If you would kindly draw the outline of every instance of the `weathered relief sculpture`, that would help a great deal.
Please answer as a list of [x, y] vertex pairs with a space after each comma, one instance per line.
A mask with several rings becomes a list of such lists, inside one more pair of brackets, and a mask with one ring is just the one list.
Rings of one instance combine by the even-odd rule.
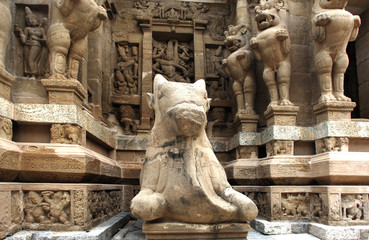
[[116, 90], [115, 88], [116, 93], [125, 94], [123, 95], [132, 94], [138, 94], [138, 49], [135, 45], [131, 47], [132, 55], [131, 57], [129, 51], [129, 46], [127, 45], [122, 46], [118, 45], [119, 61], [117, 64], [116, 79]]
[[9, 9], [9, 5], [8, 0], [0, 0], [0, 12], [1, 16], [0, 29], [0, 69], [5, 69], [5, 64], [4, 66], [5, 58], [5, 53], [9, 40], [11, 29], [12, 20], [11, 15]]
[[14, 27], [15, 34], [20, 40], [24, 47], [23, 54], [24, 52], [24, 72], [26, 76], [35, 78], [36, 76], [40, 76], [44, 75], [47, 70], [47, 61], [48, 51], [46, 47], [46, 30], [47, 18], [43, 19], [40, 24], [38, 17], [34, 15], [29, 7], [25, 7], [27, 28], [25, 26], [24, 33], [17, 23]]
[[281, 105], [284, 106], [293, 105], [289, 99], [290, 78], [291, 72], [291, 67], [289, 54], [290, 50], [290, 38], [285, 24], [279, 15], [279, 11], [283, 5], [283, 1], [279, 0], [273, 0], [269, 1], [261, 0], [259, 5], [255, 9], [256, 12], [255, 19], [257, 23], [259, 32], [256, 37], [253, 37], [250, 41], [250, 45], [253, 49], [257, 60], [263, 62], [264, 66], [263, 78], [268, 88], [271, 100], [269, 106]]
[[347, 45], [349, 41], [354, 41], [358, 35], [359, 27], [361, 23], [360, 17], [352, 14], [345, 10], [348, 0], [316, 0], [314, 6], [315, 15], [312, 20], [312, 25], [313, 37], [315, 41], [314, 55], [315, 65], [320, 85], [321, 95], [319, 102], [342, 101], [350, 102], [352, 100], [344, 95], [344, 74], [349, 64], [349, 60], [346, 51]]
[[129, 105], [121, 105], [119, 109], [120, 111], [120, 122], [123, 124], [124, 128], [124, 134], [128, 134], [126, 135], [132, 134], [137, 132], [137, 128], [139, 124], [139, 120], [136, 119], [136, 115], [134, 109]]
[[[65, 79], [66, 69], [68, 65], [67, 78], [77, 79], [78, 75], [79, 63], [85, 51], [87, 39], [86, 38], [88, 33], [97, 29], [103, 20], [107, 19], [107, 14], [104, 8], [96, 4], [94, 0], [53, 0], [51, 24], [47, 34], [47, 43], [50, 52], [49, 57], [51, 78], [61, 79]], [[68, 57], [68, 64], [67, 61], [67, 55]]]
[[154, 80], [154, 93], [149, 95], [149, 105], [155, 110], [155, 122], [149, 138], [149, 143], [146, 153], [146, 158], [141, 173], [141, 189], [138, 195], [132, 200], [131, 207], [132, 214], [138, 218], [147, 221], [157, 220], [162, 221], [174, 221], [190, 223], [246, 222], [255, 218], [258, 211], [255, 204], [244, 195], [232, 189], [227, 180], [224, 170], [218, 161], [205, 134], [206, 118], [206, 112], [209, 108], [210, 102], [207, 96], [204, 80], [199, 80], [193, 84], [168, 82], [163, 76], [158, 74]]
[[228, 58], [223, 60], [223, 67], [225, 68], [226, 72], [234, 81], [233, 86], [233, 90], [236, 96], [238, 113], [243, 110], [250, 114], [255, 114], [254, 109], [254, 105], [256, 89], [254, 66], [254, 55], [248, 41], [250, 37], [249, 32], [246, 25], [241, 24], [234, 26], [230, 25], [225, 33], [226, 37], [225, 42], [226, 47], [231, 53]]

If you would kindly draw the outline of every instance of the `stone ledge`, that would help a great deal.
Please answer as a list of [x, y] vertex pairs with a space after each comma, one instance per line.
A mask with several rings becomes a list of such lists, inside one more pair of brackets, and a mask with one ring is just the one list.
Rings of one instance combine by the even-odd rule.
[[46, 182], [98, 182], [115, 183], [121, 181], [123, 177], [123, 171], [116, 161], [95, 152], [79, 145], [53, 144], [37, 144], [17, 143], [1, 139], [0, 142], [0, 181], [17, 181]]

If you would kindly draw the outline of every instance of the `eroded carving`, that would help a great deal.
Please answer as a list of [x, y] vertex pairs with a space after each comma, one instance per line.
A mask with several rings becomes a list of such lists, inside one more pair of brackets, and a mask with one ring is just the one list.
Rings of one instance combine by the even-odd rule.
[[273, 141], [266, 144], [266, 146], [267, 156], [284, 155], [288, 155], [293, 154], [293, 141], [277, 140], [278, 141]]
[[12, 140], [13, 134], [13, 127], [12, 120], [2, 117], [0, 117], [0, 137], [10, 140]]
[[225, 33], [226, 39], [224, 40], [226, 47], [231, 53], [228, 58], [223, 60], [223, 66], [226, 72], [234, 81], [233, 86], [233, 90], [236, 97], [238, 113], [241, 111], [245, 111], [249, 114], [255, 114], [254, 107], [256, 88], [254, 66], [254, 55], [249, 45], [250, 33], [247, 26], [241, 24], [234, 26], [230, 25]]
[[52, 6], [51, 25], [47, 33], [47, 44], [49, 48], [50, 71], [51, 75], [50, 78], [65, 79], [65, 73], [67, 74], [67, 78], [77, 79], [79, 67], [79, 63], [83, 56], [86, 48], [87, 38], [87, 34], [91, 31], [96, 30], [100, 25], [103, 20], [107, 19], [107, 15], [106, 10], [102, 7], [97, 5], [94, 0], [83, 0], [79, 1], [69, 0], [54, 0]]
[[46, 44], [46, 30], [48, 19], [44, 17], [40, 22], [36, 15], [32, 13], [32, 10], [26, 6], [25, 9], [26, 14], [26, 18], [27, 28], [26, 26], [23, 33], [22, 29], [16, 23], [14, 27], [14, 32], [24, 46], [23, 52], [24, 54], [23, 58], [24, 72], [25, 76], [35, 78], [35, 77], [44, 76], [47, 71], [48, 73], [48, 50]]
[[282, 196], [281, 207], [282, 205], [282, 215], [292, 217], [308, 217], [310, 212], [309, 199], [308, 193], [283, 193]]
[[206, 115], [210, 103], [207, 97], [204, 80], [199, 80], [192, 84], [168, 82], [163, 76], [158, 74], [154, 80], [154, 93], [149, 96], [149, 105], [155, 110], [155, 123], [150, 135], [145, 161], [141, 173], [141, 189], [138, 195], [132, 200], [131, 209], [132, 214], [138, 218], [147, 221], [155, 220], [168, 221], [176, 221], [192, 223], [243, 222], [253, 219], [257, 216], [257, 209], [254, 203], [244, 195], [232, 189], [227, 181], [224, 170], [216, 158], [205, 133]]
[[361, 220], [364, 218], [363, 215], [363, 197], [360, 193], [356, 195], [342, 195], [342, 201], [341, 199], [342, 207], [342, 218], [345, 220]]
[[347, 137], [327, 137], [327, 138], [316, 140], [316, 149], [318, 153], [331, 152], [348, 152], [348, 148], [349, 140]]
[[122, 207], [122, 196], [121, 191], [115, 190], [111, 190], [109, 191], [92, 191], [88, 193], [88, 208], [90, 216], [88, 216], [92, 219], [103, 218], [107, 216], [110, 216], [120, 211]]
[[360, 17], [352, 14], [345, 10], [348, 0], [335, 1], [325, 0], [317, 0], [315, 2], [313, 10], [315, 14], [312, 20], [312, 27], [313, 37], [315, 41], [314, 54], [315, 66], [319, 80], [321, 95], [318, 102], [343, 101], [349, 102], [352, 100], [344, 95], [344, 74], [349, 64], [349, 60], [346, 51], [347, 45], [349, 41], [354, 41], [358, 35], [359, 27], [361, 23]]
[[319, 217], [319, 218], [323, 216], [323, 212], [322, 201], [321, 194], [316, 194], [312, 193], [311, 195], [310, 193], [311, 198], [312, 210], [312, 216], [315, 217]]
[[137, 126], [139, 125], [139, 121], [136, 116], [136, 114], [132, 106], [128, 105], [121, 105], [119, 109], [120, 111], [120, 121], [123, 125], [124, 129], [124, 134], [128, 135], [133, 134], [137, 132]]
[[291, 66], [289, 54], [291, 46], [289, 34], [285, 24], [279, 13], [285, 2], [281, 0], [261, 0], [259, 5], [255, 7], [256, 14], [255, 19], [257, 23], [259, 32], [256, 37], [253, 37], [250, 41], [250, 45], [253, 49], [255, 56], [257, 60], [263, 62], [264, 66], [263, 78], [268, 88], [270, 98], [270, 102], [269, 106], [278, 105], [288, 106], [292, 104], [289, 99], [289, 94], [291, 70]]
[[190, 20], [201, 17], [201, 14], [205, 13], [209, 10], [207, 5], [201, 3], [189, 2], [155, 2], [142, 0], [138, 0], [134, 2], [134, 7], [142, 11], [141, 15], [151, 16], [155, 18], [164, 19]]
[[80, 126], [69, 124], [52, 124], [52, 126], [50, 130], [51, 132], [51, 143], [55, 143], [74, 144], [81, 144], [82, 140], [82, 130]]

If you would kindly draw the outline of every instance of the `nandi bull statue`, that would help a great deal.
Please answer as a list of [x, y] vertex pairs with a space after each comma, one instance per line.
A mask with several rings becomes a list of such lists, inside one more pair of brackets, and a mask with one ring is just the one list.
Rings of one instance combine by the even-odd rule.
[[209, 141], [205, 133], [205, 127], [207, 122], [206, 113], [210, 106], [210, 99], [208, 99], [204, 80], [198, 80], [194, 84], [186, 83], [169, 82], [161, 75], [157, 74], [154, 80], [154, 87], [153, 94], [149, 94], [148, 103], [155, 111], [155, 122], [149, 138], [149, 143], [146, 153], [146, 159], [143, 165], [140, 178], [141, 190], [133, 199], [131, 205], [132, 214], [136, 217], [145, 221], [174, 222], [206, 224], [216, 223], [243, 222], [249, 221], [255, 218], [258, 212], [256, 205], [246, 196], [232, 189], [226, 178], [225, 171], [218, 161], [212, 149]]

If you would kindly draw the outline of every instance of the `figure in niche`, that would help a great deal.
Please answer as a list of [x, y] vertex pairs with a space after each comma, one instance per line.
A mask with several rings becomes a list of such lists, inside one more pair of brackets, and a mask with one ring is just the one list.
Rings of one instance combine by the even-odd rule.
[[210, 62], [213, 67], [211, 68], [214, 69], [215, 74], [220, 77], [219, 82], [219, 86], [221, 90], [226, 91], [227, 89], [227, 82], [226, 84], [227, 75], [223, 67], [222, 62], [223, 59], [222, 54], [222, 46], [219, 46], [215, 52], [215, 54], [210, 56]]
[[[175, 53], [174, 49], [178, 50], [178, 41], [172, 40], [171, 39], [168, 43], [166, 52], [165, 57], [165, 59], [159, 58], [155, 59], [156, 62], [154, 63], [153, 68], [154, 72], [157, 73], [163, 74], [169, 81], [182, 82], [190, 82], [184, 77], [187, 77], [188, 73], [187, 69], [179, 64], [179, 62], [175, 57], [176, 51]], [[182, 71], [182, 75], [177, 72], [177, 68], [178, 69]]]
[[153, 53], [152, 55], [154, 60], [160, 59], [164, 59], [165, 57], [166, 52], [166, 48], [167, 48], [164, 42], [159, 42], [153, 39]]
[[121, 105], [119, 109], [120, 111], [120, 117], [121, 115], [120, 121], [124, 126], [124, 134], [128, 135], [133, 134], [137, 132], [137, 127], [139, 124], [138, 120], [136, 119], [136, 115], [134, 109], [129, 105]]
[[342, 215], [343, 219], [348, 220], [360, 220], [363, 215], [363, 199], [362, 195], [357, 194], [359, 195], [346, 195], [342, 196]]
[[120, 60], [117, 65], [116, 78], [117, 79], [116, 84], [116, 92], [123, 94], [138, 94], [138, 49], [135, 45], [131, 48], [132, 52], [132, 56], [129, 56], [129, 49], [128, 45], [123, 46], [118, 45], [118, 51], [120, 58]]
[[237, 117], [241, 112], [245, 112], [249, 114], [255, 114], [254, 105], [256, 90], [255, 74], [254, 67], [254, 55], [249, 45], [250, 33], [247, 26], [242, 24], [234, 26], [230, 25], [225, 33], [226, 39], [224, 42], [227, 49], [231, 53], [228, 58], [223, 60], [223, 65], [227, 74], [234, 80], [233, 87], [234, 94], [236, 95], [237, 107]]
[[349, 64], [349, 60], [346, 51], [347, 45], [349, 41], [354, 41], [357, 37], [361, 21], [359, 16], [354, 16], [349, 12], [345, 10], [348, 0], [333, 1], [329, 0], [316, 0], [315, 3], [314, 10], [316, 14], [312, 20], [312, 25], [313, 37], [315, 41], [314, 55], [315, 57], [315, 66], [318, 76], [320, 86], [321, 94], [319, 102], [342, 101], [350, 102], [352, 100], [344, 95], [344, 74]]
[[29, 191], [25, 196], [25, 201], [24, 210], [26, 214], [25, 218], [26, 222], [33, 223], [51, 223], [51, 222], [46, 215], [46, 214], [43, 208], [44, 205], [47, 205], [47, 203], [43, 202], [43, 197], [42, 197], [37, 193], [33, 191]]
[[258, 35], [250, 40], [250, 45], [253, 49], [255, 56], [257, 60], [263, 62], [264, 66], [263, 78], [268, 88], [271, 100], [269, 106], [281, 105], [284, 106], [293, 105], [289, 99], [290, 78], [291, 74], [291, 67], [289, 54], [291, 45], [290, 42], [290, 38], [285, 24], [279, 15], [279, 11], [283, 6], [284, 2], [279, 0], [273, 0], [269, 1], [261, 1], [260, 5], [255, 8], [256, 13], [255, 18], [259, 31]]
[[40, 24], [38, 17], [34, 15], [29, 7], [25, 7], [27, 28], [25, 26], [24, 33], [17, 23], [14, 27], [15, 34], [20, 40], [24, 47], [23, 54], [24, 52], [24, 72], [27, 77], [35, 78], [36, 77], [45, 75], [48, 63], [48, 51], [46, 45], [46, 30], [47, 20], [45, 17]]

